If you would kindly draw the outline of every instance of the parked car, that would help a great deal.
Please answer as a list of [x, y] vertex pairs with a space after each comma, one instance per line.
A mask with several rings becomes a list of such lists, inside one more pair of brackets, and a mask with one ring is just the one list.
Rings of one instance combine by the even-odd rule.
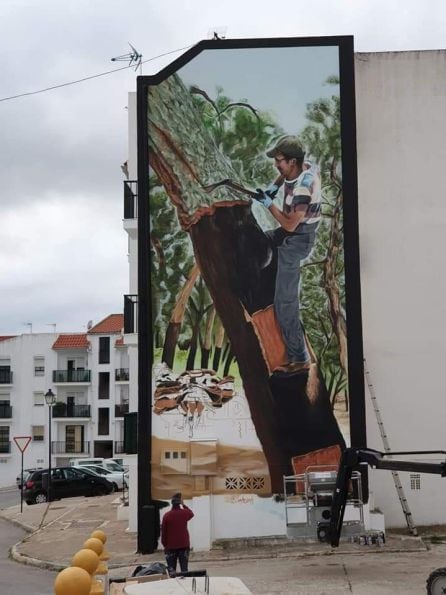
[[[25, 483], [28, 477], [32, 472], [43, 469], [42, 467], [37, 467], [33, 468], [25, 469], [23, 471], [23, 477], [24, 483]], [[16, 483], [19, 490], [21, 490], [21, 474], [20, 472], [16, 478]]]
[[76, 458], [69, 461], [70, 465], [76, 467], [91, 465], [98, 465], [112, 471], [122, 472], [126, 469], [114, 459], [110, 458], [106, 459], [102, 458]]
[[[77, 496], [88, 496], [105, 495], [113, 492], [114, 488], [113, 484], [103, 477], [95, 475], [93, 472], [84, 471], [71, 467], [54, 467], [51, 472], [51, 480], [50, 499], [53, 500]], [[24, 485], [24, 498], [27, 504], [45, 503], [48, 499], [48, 469], [42, 469], [30, 473]]]
[[124, 483], [127, 488], [127, 483], [124, 476], [125, 472], [123, 471], [111, 471], [104, 467], [97, 465], [83, 465], [85, 466], [74, 467], [81, 470], [85, 469], [92, 470], [96, 474], [100, 476], [104, 477], [109, 481], [113, 483], [115, 490], [120, 490], [124, 488]]

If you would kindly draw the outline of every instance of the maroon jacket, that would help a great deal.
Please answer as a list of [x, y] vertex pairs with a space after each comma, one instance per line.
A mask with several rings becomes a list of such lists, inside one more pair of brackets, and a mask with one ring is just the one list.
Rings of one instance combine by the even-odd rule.
[[193, 518], [194, 514], [187, 506], [183, 504], [182, 507], [176, 507], [165, 513], [162, 520], [161, 533], [161, 541], [164, 548], [168, 550], [173, 549], [182, 549], [190, 547], [190, 541], [187, 526], [187, 522]]

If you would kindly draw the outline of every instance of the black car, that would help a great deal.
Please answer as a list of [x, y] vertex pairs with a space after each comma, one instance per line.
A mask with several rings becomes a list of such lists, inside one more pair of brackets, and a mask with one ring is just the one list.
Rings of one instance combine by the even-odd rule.
[[[56, 467], [51, 470], [50, 500], [79, 496], [88, 496], [105, 495], [113, 492], [114, 488], [113, 484], [104, 478], [90, 473], [86, 473], [79, 469], [75, 469], [72, 467]], [[44, 469], [35, 471], [28, 475], [24, 485], [24, 498], [27, 504], [45, 503], [48, 499], [48, 469]]]
[[[24, 483], [25, 483], [28, 477], [32, 472], [43, 469], [43, 467], [37, 467], [33, 468], [25, 469], [23, 471], [23, 477]], [[19, 490], [21, 490], [21, 486], [22, 474], [20, 473], [16, 478], [16, 484]]]

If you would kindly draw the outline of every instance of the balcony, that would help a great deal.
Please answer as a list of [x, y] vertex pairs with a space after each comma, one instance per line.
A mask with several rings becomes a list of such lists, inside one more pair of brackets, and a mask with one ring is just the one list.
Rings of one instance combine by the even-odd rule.
[[0, 405], [0, 419], [8, 419], [12, 418], [12, 406], [8, 405]]
[[124, 180], [124, 219], [137, 219], [137, 212], [138, 184], [136, 180]]
[[91, 383], [91, 370], [69, 370], [53, 370], [52, 378], [54, 383]]
[[138, 333], [138, 294], [128, 294], [124, 296], [124, 333], [127, 334]]
[[115, 441], [114, 444], [114, 454], [123, 454], [124, 452], [124, 442], [122, 441]]
[[129, 405], [128, 403], [124, 404], [123, 403], [121, 404], [115, 404], [115, 417], [122, 417], [129, 412]]
[[62, 402], [58, 402], [53, 406], [52, 415], [53, 418], [91, 418], [91, 409], [90, 405], [81, 405], [67, 404]]
[[0, 372], [0, 384], [12, 384], [13, 382], [13, 372], [10, 370], [1, 369]]
[[76, 442], [71, 441], [67, 442], [55, 441], [57, 442], [52, 442], [52, 454], [90, 454], [90, 441]]
[[128, 382], [129, 380], [129, 368], [118, 368], [120, 369], [115, 369], [115, 381], [118, 382]]
[[11, 452], [11, 442], [0, 442], [0, 454], [10, 454]]

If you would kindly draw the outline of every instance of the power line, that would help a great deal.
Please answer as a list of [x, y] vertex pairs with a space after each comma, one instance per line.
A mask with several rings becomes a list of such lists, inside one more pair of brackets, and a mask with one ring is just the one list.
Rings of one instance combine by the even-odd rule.
[[[19, 94], [7, 97], [0, 98], [0, 102], [4, 102], [10, 100], [20, 98], [26, 96], [34, 95], [50, 91], [56, 89], [76, 84], [107, 75], [130, 68], [134, 65], [129, 63], [129, 65], [104, 72], [86, 77], [73, 81], [68, 82], [38, 90]], [[180, 51], [186, 50], [192, 47], [191, 45], [183, 47], [146, 59], [140, 63], [143, 64]]]

